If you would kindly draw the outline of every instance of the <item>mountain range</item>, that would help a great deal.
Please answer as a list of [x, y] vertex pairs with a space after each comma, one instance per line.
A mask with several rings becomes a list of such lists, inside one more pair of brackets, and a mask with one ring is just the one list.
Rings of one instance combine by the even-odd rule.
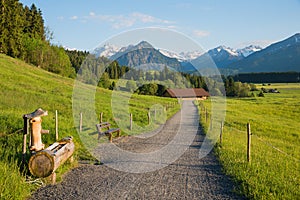
[[153, 69], [162, 69], [162, 67], [167, 66], [176, 70], [189, 73], [192, 73], [198, 70], [205, 70], [216, 66], [224, 74], [255, 72], [271, 72], [300, 71], [300, 33], [299, 33], [279, 42], [274, 43], [263, 49], [259, 46], [251, 45], [241, 49], [235, 49], [224, 46], [219, 46], [204, 53], [200, 51], [175, 53], [167, 50], [159, 49], [154, 48], [151, 44], [145, 41], [142, 41], [136, 45], [131, 45], [124, 47], [118, 47], [114, 45], [108, 44], [96, 49], [93, 53], [99, 56], [105, 56], [112, 60], [117, 60], [120, 65], [124, 65], [132, 67], [139, 67], [146, 70]]
[[276, 43], [274, 43], [265, 48], [260, 51], [254, 53], [243, 59], [231, 64], [230, 66], [227, 66], [229, 70], [235, 70], [240, 73], [253, 72], [284, 72], [293, 71], [300, 72], [300, 33], [298, 33], [286, 39]]

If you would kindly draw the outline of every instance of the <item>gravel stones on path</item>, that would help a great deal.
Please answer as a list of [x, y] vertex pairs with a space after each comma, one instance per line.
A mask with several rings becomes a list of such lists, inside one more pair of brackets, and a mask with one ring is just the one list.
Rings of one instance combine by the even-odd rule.
[[[211, 151], [206, 157], [199, 159], [199, 151], [205, 137], [198, 126], [199, 122], [198, 112], [192, 101], [183, 101], [183, 109], [171, 118], [164, 126], [160, 132], [151, 137], [140, 138], [134, 137], [125, 137], [114, 141], [115, 146], [123, 151], [114, 152], [107, 156], [102, 155], [106, 148], [103, 148], [103, 144], [98, 146], [95, 150], [96, 155], [100, 155], [103, 165], [91, 165], [83, 164], [67, 173], [62, 182], [54, 185], [48, 185], [39, 189], [32, 195], [31, 199], [106, 199], [212, 199], [246, 199], [233, 192], [235, 187], [232, 181], [222, 173], [222, 169], [218, 161]], [[171, 150], [171, 153], [165, 155], [162, 150]], [[168, 145], [172, 146], [168, 149], [165, 147]], [[177, 149], [179, 155], [175, 155]], [[128, 152], [133, 153], [128, 156]]]

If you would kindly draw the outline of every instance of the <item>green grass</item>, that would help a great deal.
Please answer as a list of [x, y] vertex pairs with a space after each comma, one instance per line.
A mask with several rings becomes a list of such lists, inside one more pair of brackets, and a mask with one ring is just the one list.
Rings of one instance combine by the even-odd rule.
[[[72, 105], [72, 100], [74, 80], [62, 77], [58, 75], [50, 73], [33, 66], [30, 66], [19, 60], [0, 54], [0, 149], [0, 199], [24, 199], [38, 186], [31, 184], [25, 181], [25, 175], [20, 171], [20, 167], [22, 147], [22, 134], [23, 122], [22, 115], [29, 113], [38, 108], [48, 110], [49, 115], [43, 118], [43, 128], [50, 130], [50, 134], [41, 136], [44, 143], [48, 146], [55, 141], [55, 110], [58, 110], [59, 116], [59, 138], [71, 135], [74, 139], [76, 150], [74, 154], [75, 160], [82, 159], [93, 159], [83, 144], [85, 144], [85, 139], [95, 141], [96, 135], [89, 134], [96, 131], [95, 124], [89, 121], [87, 110], [80, 110], [83, 114], [83, 131], [81, 136], [77, 133], [78, 125], [74, 125]], [[128, 108], [129, 112], [133, 113], [134, 128], [131, 132], [127, 126], [122, 128], [122, 134], [135, 134], [158, 127], [159, 115], [157, 120], [148, 125], [147, 114], [149, 109], [155, 104], [159, 104], [163, 106], [171, 105], [163, 115], [169, 117], [179, 110], [179, 106], [175, 99], [162, 98], [149, 96], [127, 95], [129, 104]], [[97, 115], [102, 111], [104, 120], [111, 122], [113, 127], [118, 126], [117, 119], [113, 114], [111, 105], [112, 91], [104, 89], [97, 88], [95, 98], [95, 112]], [[76, 161], [75, 164], [65, 164], [57, 169], [59, 180], [61, 175], [72, 167], [76, 166]], [[92, 89], [89, 85], [81, 85], [83, 93]], [[79, 117], [79, 112], [74, 116]], [[24, 173], [29, 174], [25, 169]], [[85, 103], [84, 99], [81, 103]], [[108, 140], [104, 137], [103, 140]], [[93, 106], [88, 105], [89, 108]]]
[[[263, 86], [266, 88], [277, 88], [281, 94], [274, 94], [268, 93], [263, 97], [245, 98], [241, 99], [233, 98], [227, 98], [226, 119], [224, 126], [223, 143], [216, 146], [215, 150], [224, 168], [224, 171], [234, 179], [240, 187], [236, 192], [244, 194], [251, 199], [299, 199], [300, 195], [300, 130], [300, 84], [273, 84], [269, 86]], [[251, 149], [251, 163], [247, 162], [246, 152], [247, 148], [247, 136], [246, 125], [249, 121], [251, 125], [252, 138]], [[211, 105], [209, 101], [201, 103], [209, 109]], [[206, 129], [210, 125], [205, 123], [203, 116], [202, 123]]]

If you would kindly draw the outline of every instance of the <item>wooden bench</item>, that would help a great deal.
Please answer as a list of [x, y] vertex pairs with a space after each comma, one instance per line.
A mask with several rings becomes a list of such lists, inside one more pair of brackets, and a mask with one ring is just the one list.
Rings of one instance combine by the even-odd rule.
[[108, 135], [109, 137], [109, 141], [112, 142], [112, 133], [117, 132], [117, 137], [121, 136], [120, 135], [120, 131], [121, 132], [120, 128], [112, 128], [112, 129], [110, 128], [111, 124], [108, 122], [103, 122], [99, 124], [96, 124], [97, 132], [98, 130], [98, 141], [102, 135]]

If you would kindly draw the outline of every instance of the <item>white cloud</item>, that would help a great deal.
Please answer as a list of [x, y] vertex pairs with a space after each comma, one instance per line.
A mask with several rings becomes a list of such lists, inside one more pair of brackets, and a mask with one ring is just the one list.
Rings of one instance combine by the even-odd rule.
[[129, 17], [136, 20], [139, 20], [144, 23], [151, 23], [157, 21], [155, 20], [157, 19], [152, 16], [141, 13], [135, 12], [133, 13], [131, 13]]
[[69, 18], [72, 20], [77, 20], [78, 18], [78, 16], [73, 16]]
[[[108, 23], [112, 28], [117, 29], [124, 28], [128, 28], [138, 24], [143, 24], [165, 26], [170, 26], [176, 23], [168, 20], [157, 18], [153, 16], [142, 13], [136, 12], [131, 13], [127, 15], [103, 15], [99, 14], [99, 15], [94, 12], [90, 12], [88, 16], [81, 17], [81, 20], [88, 21], [97, 21], [101, 23]], [[78, 19], [77, 15], [70, 18], [70, 19], [74, 20]]]
[[199, 37], [205, 37], [210, 35], [210, 32], [203, 30], [196, 30], [192, 33], [196, 36]]
[[137, 12], [133, 12], [135, 13], [131, 13], [129, 17], [134, 18], [132, 19], [136, 19], [136, 21], [139, 21], [143, 23], [151, 23], [168, 24], [173, 24], [175, 23], [168, 20], [157, 18], [153, 16]]

